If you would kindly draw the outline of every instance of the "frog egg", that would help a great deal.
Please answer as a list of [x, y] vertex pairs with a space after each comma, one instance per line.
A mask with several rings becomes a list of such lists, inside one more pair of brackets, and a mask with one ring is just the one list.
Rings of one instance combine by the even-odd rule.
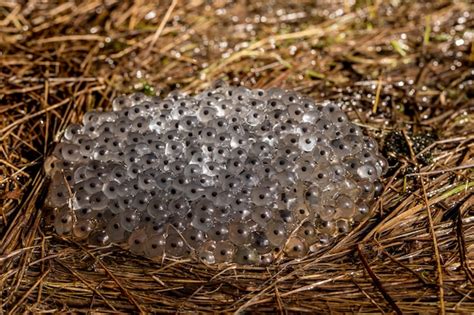
[[[108, 144], [114, 140], [115, 136], [110, 132], [101, 132], [97, 138], [96, 141], [90, 141], [89, 148], [90, 149], [90, 144], [93, 144], [97, 146], [98, 147], [103, 147], [108, 150], [109, 150]], [[81, 147], [80, 146], [79, 151], [83, 156], [84, 154], [82, 153], [87, 151], [81, 151]], [[85, 138], [82, 142], [88, 141]], [[92, 149], [92, 150], [88, 150], [93, 152], [95, 150]]]
[[72, 197], [72, 205], [74, 210], [78, 209], [90, 207], [90, 194], [84, 190], [77, 190], [77, 188], [76, 187], [76, 191]]
[[[144, 151], [142, 152], [138, 152], [141, 157], [140, 158], [138, 163], [142, 168], [144, 170], [148, 171], [153, 177], [154, 178], [159, 173], [154, 169], [156, 164], [158, 164], [158, 158], [155, 154], [150, 151], [146, 153]], [[145, 146], [149, 149], [151, 148], [146, 144], [140, 144]]]
[[233, 259], [236, 250], [234, 245], [229, 241], [224, 241], [226, 240], [217, 242], [216, 243], [215, 247], [212, 253], [215, 258], [215, 261], [219, 263], [224, 262], [231, 262]]
[[258, 262], [259, 256], [256, 250], [252, 248], [245, 247], [239, 246], [235, 254], [235, 262], [236, 262], [243, 265], [250, 264], [254, 264]]
[[199, 182], [199, 186], [200, 185], [205, 188], [212, 187], [213, 187], [216, 185], [216, 181], [214, 177], [202, 174], [202, 175], [197, 176], [195, 177], [197, 182]]
[[374, 192], [375, 190], [374, 183], [369, 180], [365, 179], [367, 180], [361, 180], [357, 183], [360, 189], [360, 198], [367, 200], [369, 200], [373, 198]]
[[[102, 123], [98, 125], [97, 131], [99, 135], [98, 140], [101, 135], [105, 134], [114, 136], [113, 132], [114, 128], [114, 123], [117, 117], [111, 117], [105, 118], [104, 116], [104, 119], [108, 119]], [[101, 113], [104, 114], [113, 114], [111, 113]]]
[[253, 172], [250, 170], [244, 170], [241, 174], [240, 172], [240, 177], [242, 178], [241, 182], [243, 186], [248, 187], [254, 187], [258, 184], [259, 180], [257, 175]]
[[106, 198], [111, 199], [119, 198], [118, 193], [120, 185], [118, 182], [114, 181], [109, 181], [105, 183], [102, 188], [102, 191], [106, 197]]
[[315, 130], [319, 130], [324, 133], [328, 132], [330, 129], [334, 128], [332, 122], [329, 120], [323, 117], [316, 122], [314, 126]]
[[49, 187], [48, 200], [52, 207], [60, 207], [66, 205], [70, 197], [70, 194], [68, 189], [67, 186], [62, 183], [58, 183]]
[[113, 100], [112, 105], [114, 111], [120, 111], [124, 109], [132, 106], [132, 101], [126, 96], [121, 96], [117, 97]]
[[362, 138], [364, 143], [364, 147], [374, 151], [378, 151], [378, 145], [376, 141], [374, 139], [367, 136], [363, 136]]
[[118, 121], [117, 121], [115, 125], [114, 124], [114, 129], [112, 132], [120, 139], [125, 139], [130, 129], [130, 121], [127, 119], [122, 119]]
[[306, 111], [304, 112], [302, 117], [301, 120], [303, 123], [315, 124], [321, 117], [321, 112], [316, 110], [309, 110], [311, 111]]
[[128, 239], [128, 243], [130, 251], [135, 254], [140, 255], [146, 254], [145, 253], [145, 249], [147, 238], [147, 236], [144, 230], [145, 229], [137, 229], [131, 233]]
[[207, 233], [209, 237], [210, 238], [216, 241], [219, 241], [227, 239], [229, 234], [229, 231], [227, 227], [227, 224], [220, 223], [216, 223]]
[[180, 157], [183, 153], [184, 149], [184, 147], [182, 143], [177, 141], [171, 141], [167, 143], [165, 149], [165, 155], [175, 158], [176, 158]]
[[94, 225], [93, 221], [84, 219], [85, 220], [78, 220], [74, 225], [72, 232], [73, 236], [77, 238], [78, 239], [86, 239], [93, 230], [94, 229]]
[[176, 213], [180, 215], [185, 215], [190, 209], [189, 203], [188, 202], [185, 198], [181, 197], [182, 198], [175, 199], [170, 202], [168, 206], [168, 211], [171, 213]]
[[318, 208], [318, 213], [322, 220], [328, 221], [334, 219], [336, 215], [336, 208], [330, 205], [323, 205], [319, 207]]
[[58, 158], [52, 155], [45, 159], [44, 167], [46, 175], [50, 177], [53, 177], [54, 174], [59, 171], [56, 167], [57, 166]]
[[275, 99], [280, 100], [283, 96], [285, 93], [285, 91], [283, 89], [275, 87], [273, 87], [266, 91], [266, 94], [269, 99]]
[[208, 106], [203, 106], [197, 111], [197, 115], [196, 116], [201, 123], [206, 123], [213, 119], [217, 116], [217, 111], [214, 107]]
[[131, 152], [136, 151], [136, 144], [144, 142], [143, 135], [139, 132], [131, 132], [129, 133], [128, 133], [125, 140], [127, 145], [125, 153], [126, 152], [127, 153]]
[[265, 233], [261, 231], [257, 231], [252, 234], [251, 246], [256, 249], [256, 250], [259, 254], [263, 254], [268, 253], [272, 251], [273, 247]]
[[313, 150], [317, 145], [317, 138], [312, 134], [304, 134], [299, 138], [298, 143], [300, 149], [306, 152], [312, 152]]
[[182, 234], [184, 238], [189, 245], [194, 248], [198, 248], [206, 239], [206, 234], [202, 231], [198, 229], [188, 226], [183, 232]]
[[273, 199], [272, 193], [269, 189], [261, 187], [252, 190], [251, 197], [251, 202], [257, 206], [262, 206], [267, 205], [272, 203]]
[[134, 120], [137, 118], [145, 116], [148, 109], [143, 105], [140, 103], [137, 104], [133, 106], [128, 109], [128, 117], [130, 120]]
[[202, 128], [202, 125], [198, 119], [194, 116], [191, 116], [195, 114], [195, 113], [194, 109], [187, 109], [187, 113], [188, 115], [178, 118], [180, 119], [175, 120], [174, 127], [180, 132], [181, 132], [182, 137], [186, 132], [188, 133], [188, 137], [196, 136], [197, 135], [193, 132], [198, 128]]
[[184, 167], [184, 169], [183, 174], [185, 178], [190, 178], [198, 175], [202, 173], [203, 171], [203, 166], [202, 166], [199, 164], [188, 164], [188, 165]]
[[296, 202], [290, 207], [294, 217], [295, 217], [297, 221], [301, 221], [309, 217], [312, 217], [312, 214], [311, 207], [309, 207], [304, 203], [300, 202]]
[[203, 128], [201, 131], [201, 141], [204, 143], [215, 143], [217, 138], [217, 132], [214, 128], [208, 127], [207, 128]]
[[193, 214], [191, 225], [195, 228], [204, 232], [206, 232], [210, 230], [213, 224], [213, 221], [209, 214], [200, 212], [195, 213], [194, 211]]
[[[239, 157], [237, 158], [232, 158], [227, 161], [227, 171], [234, 175], [239, 175], [244, 169], [244, 162], [241, 160], [243, 159]], [[235, 154], [231, 154], [234, 155], [235, 157]]]
[[120, 224], [120, 225], [124, 230], [129, 232], [133, 231], [135, 227], [139, 224], [140, 220], [140, 216], [138, 212], [133, 209], [129, 209], [119, 214]]
[[338, 106], [334, 106], [334, 107], [329, 106], [324, 108], [334, 108], [336, 109], [332, 112], [329, 112], [327, 116], [330, 121], [335, 125], [338, 126], [342, 126], [347, 124], [348, 123], [348, 119], [345, 113], [343, 111], [342, 112]]
[[249, 224], [244, 223], [240, 222], [233, 222], [229, 224], [229, 240], [235, 244], [236, 245], [242, 245], [249, 244], [251, 240], [251, 229], [249, 228]]
[[103, 229], [99, 230], [95, 230], [90, 233], [88, 239], [89, 244], [95, 245], [98, 246], [103, 246], [107, 245], [110, 241], [109, 237], [105, 230], [101, 230]]
[[382, 183], [378, 180], [376, 181], [374, 181], [374, 196], [378, 196], [377, 197], [381, 195], [383, 191], [383, 187]]
[[336, 139], [331, 142], [331, 146], [333, 149], [336, 156], [342, 159], [343, 158], [351, 154], [352, 152], [351, 147], [344, 141], [340, 139]]
[[97, 142], [96, 142], [92, 140], [84, 140], [79, 146], [79, 154], [87, 156], [91, 156], [94, 151], [94, 150], [97, 146]]
[[150, 99], [150, 98], [144, 94], [140, 92], [138, 92], [131, 94], [129, 97], [132, 102], [133, 105], [131, 106], [134, 106], [143, 102], [151, 100]]
[[272, 124], [273, 128], [273, 129], [277, 134], [291, 132], [291, 130], [288, 130], [287, 127], [293, 128], [294, 127], [290, 124], [285, 123], [285, 121], [287, 121], [289, 117], [288, 113], [285, 108], [277, 108], [277, 102], [279, 101], [272, 101], [268, 104], [273, 104], [269, 106], [275, 105], [273, 109], [269, 112], [267, 112], [268, 121]]
[[167, 206], [164, 202], [163, 200], [163, 196], [159, 195], [155, 196], [157, 197], [152, 198], [149, 202], [147, 206], [147, 213], [154, 218], [160, 218], [164, 212], [165, 214], [166, 212]]
[[255, 207], [251, 214], [252, 216], [252, 220], [256, 222], [258, 224], [263, 227], [271, 220], [273, 216], [273, 212], [268, 207], [264, 206]]
[[[166, 231], [165, 221], [167, 221], [167, 217], [163, 219], [151, 219], [150, 221], [144, 222], [143, 222], [142, 226], [144, 226], [147, 237], [151, 237], [155, 235], [161, 235], [165, 233]], [[151, 215], [150, 218], [152, 218]]]
[[180, 257], [186, 254], [188, 250], [188, 248], [182, 236], [177, 232], [173, 230], [169, 233], [169, 234], [166, 240], [166, 254], [170, 255], [174, 257]]
[[376, 180], [378, 176], [377, 171], [375, 167], [372, 163], [366, 163], [361, 165], [357, 168], [356, 172], [359, 177], [363, 179], [368, 179], [372, 181], [374, 181]]
[[216, 110], [216, 116], [219, 117], [225, 117], [231, 114], [234, 104], [231, 100], [222, 99], [224, 100], [217, 101], [213, 106]]
[[145, 256], [146, 256], [150, 258], [155, 258], [163, 256], [165, 249], [166, 242], [166, 238], [162, 235], [155, 235], [151, 237], [146, 239], [144, 246], [144, 250]]
[[98, 211], [99, 210], [104, 210], [108, 205], [109, 200], [102, 191], [100, 191], [91, 195], [89, 198], [90, 207], [94, 210]]
[[352, 123], [347, 123], [349, 124], [344, 124], [340, 126], [339, 126], [341, 133], [346, 136], [343, 138], [349, 139], [353, 139], [357, 141], [352, 141], [350, 142], [355, 142], [357, 143], [362, 142], [362, 138], [363, 134], [362, 129], [356, 125]]
[[109, 152], [113, 153], [117, 153], [119, 158], [121, 157], [120, 153], [124, 153], [121, 150], [121, 142], [115, 138], [113, 139], [111, 139], [105, 146], [105, 147]]
[[84, 181], [83, 182], [83, 186], [85, 191], [90, 195], [101, 191], [102, 189], [103, 183], [97, 178], [90, 178]]
[[294, 171], [299, 179], [305, 181], [312, 179], [314, 175], [313, 174], [315, 166], [315, 163], [311, 161], [304, 159], [300, 159], [302, 160], [298, 160], [295, 162]]
[[149, 120], [148, 123], [148, 129], [156, 133], [159, 133], [165, 130], [165, 129], [167, 122], [165, 118], [166, 117], [157, 116], [159, 117], [154, 117]]
[[117, 216], [108, 222], [105, 230], [111, 242], [120, 242], [125, 240], [128, 235], [127, 236], [127, 231], [121, 226], [120, 221], [120, 216]]
[[63, 155], [62, 151], [64, 147], [67, 143], [68, 142], [61, 142], [57, 144], [52, 153], [52, 156], [56, 157], [55, 161], [58, 161], [58, 159], [63, 159]]
[[299, 228], [296, 234], [300, 239], [302, 239], [306, 240], [307, 244], [312, 244], [317, 241], [318, 236], [314, 225], [311, 222], [305, 221]]
[[338, 232], [339, 233], [344, 234], [348, 233], [350, 228], [350, 224], [348, 220], [346, 219], [340, 219], [336, 221], [336, 228]]
[[299, 237], [292, 237], [286, 242], [284, 250], [288, 257], [295, 258], [299, 258], [303, 257], [307, 254], [308, 250], [308, 248], [307, 244], [305, 240]]
[[65, 144], [63, 148], [62, 149], [62, 156], [64, 159], [65, 160], [71, 162], [75, 162], [79, 161], [82, 157], [82, 156], [79, 150], [79, 146], [74, 144]]
[[89, 208], [81, 208], [79, 209], [74, 210], [74, 213], [77, 219], [77, 220], [81, 221], [80, 220], [86, 221], [95, 217], [97, 212]]
[[367, 217], [370, 211], [369, 205], [368, 207], [367, 203], [360, 201], [355, 206], [355, 215], [354, 217], [355, 221], [359, 221], [366, 217]]
[[315, 207], [320, 204], [321, 204], [321, 196], [322, 192], [319, 185], [311, 185], [306, 191], [304, 195], [305, 200], [306, 204], [310, 207]]
[[214, 254], [215, 249], [215, 245], [213, 246], [204, 246], [198, 249], [198, 257], [203, 263], [210, 264], [214, 264], [216, 261]]
[[61, 235], [69, 233], [72, 230], [73, 226], [73, 218], [71, 214], [69, 209], [65, 208], [60, 208], [55, 215], [54, 223], [54, 227], [57, 234]]
[[131, 206], [132, 208], [137, 210], [141, 213], [144, 213], [146, 210], [148, 206], [148, 198], [149, 194], [143, 191], [139, 191], [134, 197]]
[[81, 125], [77, 124], [72, 124], [65, 129], [64, 135], [64, 139], [68, 141], [72, 141], [75, 136], [80, 135], [83, 131], [83, 129]]
[[237, 176], [230, 176], [223, 180], [222, 185], [222, 189], [225, 190], [226, 190], [232, 193], [238, 193], [241, 189], [243, 185], [243, 184], [239, 177]]
[[314, 170], [314, 175], [313, 180], [314, 178], [314, 183], [320, 187], [324, 187], [330, 183], [332, 179], [331, 173], [329, 169], [323, 164], [324, 165], [317, 166]]
[[202, 196], [204, 193], [204, 189], [200, 186], [197, 184], [191, 183], [187, 185], [186, 184], [184, 191], [185, 196], [191, 201], [195, 200]]
[[267, 158], [271, 158], [272, 150], [271, 146], [268, 144], [264, 142], [256, 142], [251, 148], [251, 152], [256, 156], [261, 159]]
[[109, 152], [105, 146], [99, 146], [101, 147], [97, 147], [92, 151], [92, 155], [96, 161], [100, 161], [107, 162], [111, 160], [115, 160], [114, 155]]
[[376, 155], [376, 166], [379, 176], [383, 175], [387, 172], [388, 168], [388, 161], [384, 157], [380, 155]]
[[348, 219], [354, 216], [354, 204], [353, 200], [349, 196], [342, 194], [340, 194], [336, 199], [336, 211], [338, 216], [342, 218], [346, 218]]
[[279, 245], [283, 244], [286, 239], [287, 233], [286, 229], [286, 225], [283, 221], [279, 220], [272, 220], [267, 223], [267, 224], [265, 228], [265, 234], [268, 239], [272, 245], [277, 246], [281, 246]]
[[317, 227], [318, 231], [324, 234], [333, 235], [335, 234], [337, 228], [335, 222], [333, 221], [329, 221], [321, 220], [320, 222], [319, 220]]
[[256, 264], [257, 264], [260, 266], [267, 266], [271, 265], [274, 261], [274, 258], [273, 253], [266, 253], [268, 254], [259, 255], [258, 260]]
[[248, 125], [252, 126], [256, 126], [260, 124], [266, 119], [266, 115], [262, 112], [261, 111], [256, 109], [251, 109], [246, 115], [246, 116], [245, 120]]
[[213, 215], [214, 219], [218, 222], [224, 223], [228, 222], [231, 218], [231, 210], [229, 206], [226, 207], [222, 206], [221, 207], [217, 207], [216, 210]]
[[292, 167], [292, 163], [288, 160], [286, 156], [280, 156], [275, 159], [274, 167], [277, 172], [283, 172]]

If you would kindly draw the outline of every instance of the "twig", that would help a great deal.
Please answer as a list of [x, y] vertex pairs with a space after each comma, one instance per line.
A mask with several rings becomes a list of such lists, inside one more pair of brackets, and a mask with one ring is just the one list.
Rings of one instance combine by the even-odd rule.
[[154, 35], [146, 52], [146, 55], [149, 55], [156, 43], [168, 21], [175, 7], [178, 2], [178, 0], [173, 0], [166, 13], [162, 21], [156, 31]]
[[376, 275], [372, 270], [369, 265], [366, 258], [361, 249], [361, 244], [357, 244], [357, 250], [362, 263], [364, 267], [373, 281], [374, 284], [381, 293], [385, 299], [391, 306], [394, 311], [398, 314], [402, 314], [402, 312], [395, 302], [385, 289], [379, 279]]
[[438, 278], [440, 309], [440, 313], [443, 315], [445, 314], [444, 287], [443, 289], [443, 275], [441, 263], [441, 259], [439, 254], [439, 250], [437, 238], [434, 229], [433, 224], [433, 220], [429, 203], [424, 182], [421, 176], [420, 180], [423, 192], [424, 201], [425, 203], [429, 226], [430, 231], [433, 242], [434, 253], [436, 261]]

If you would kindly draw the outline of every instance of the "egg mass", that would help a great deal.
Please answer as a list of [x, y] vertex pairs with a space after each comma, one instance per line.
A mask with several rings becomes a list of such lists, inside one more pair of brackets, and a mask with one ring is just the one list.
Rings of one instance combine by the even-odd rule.
[[137, 93], [114, 98], [111, 112], [86, 112], [81, 124], [69, 125], [45, 165], [46, 174], [51, 178], [46, 204], [55, 210], [53, 224], [57, 234], [65, 234], [98, 245], [113, 242], [125, 246], [134, 253], [152, 258], [171, 257], [197, 257], [208, 263], [234, 262], [241, 264], [267, 264], [282, 251], [290, 258], [304, 257], [312, 249], [323, 246], [368, 216], [370, 206], [381, 189], [381, 178], [386, 168], [386, 161], [378, 151], [377, 143], [349, 120], [338, 104], [330, 101], [317, 103], [301, 94], [276, 88], [265, 90], [230, 86], [218, 81], [209, 89], [195, 96], [173, 93], [164, 99]]

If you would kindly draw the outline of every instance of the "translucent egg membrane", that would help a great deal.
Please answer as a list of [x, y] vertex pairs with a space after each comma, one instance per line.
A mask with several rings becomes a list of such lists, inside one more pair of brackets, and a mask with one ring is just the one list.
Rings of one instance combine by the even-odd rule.
[[386, 169], [386, 160], [379, 154], [376, 142], [349, 120], [338, 104], [332, 102], [316, 103], [311, 99], [295, 92], [275, 88], [264, 90], [230, 87], [220, 82], [195, 97], [174, 93], [165, 98], [149, 97], [139, 93], [115, 98], [112, 112], [89, 112], [84, 115], [82, 123], [69, 126], [44, 166], [51, 179], [47, 202], [54, 210], [53, 224], [57, 233], [64, 234], [99, 245], [111, 242], [124, 245], [136, 254], [158, 259], [164, 255], [174, 257], [196, 257], [208, 263], [231, 262], [242, 264], [269, 264], [283, 253], [289, 257], [302, 257], [350, 230], [352, 226], [366, 217], [370, 206], [382, 188], [380, 178]]

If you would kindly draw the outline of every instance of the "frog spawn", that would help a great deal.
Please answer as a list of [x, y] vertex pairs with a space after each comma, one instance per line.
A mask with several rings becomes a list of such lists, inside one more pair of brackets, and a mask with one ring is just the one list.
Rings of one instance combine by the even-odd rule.
[[347, 233], [353, 225], [366, 217], [372, 202], [381, 189], [380, 178], [386, 167], [385, 159], [378, 153], [376, 142], [363, 134], [358, 126], [350, 122], [338, 105], [332, 102], [317, 103], [297, 93], [274, 88], [267, 90], [255, 90], [218, 84], [194, 97], [173, 93], [163, 100], [138, 93], [115, 98], [112, 112], [87, 112], [81, 124], [69, 125], [52, 155], [45, 162], [45, 170], [51, 178], [47, 202], [56, 211], [52, 222], [58, 234], [68, 234], [92, 244], [120, 243], [127, 246], [132, 252], [152, 258], [166, 256], [181, 257], [196, 256], [208, 263], [233, 262], [244, 264], [268, 264], [282, 251], [290, 258], [304, 257], [308, 252], [326, 244], [340, 234]]

